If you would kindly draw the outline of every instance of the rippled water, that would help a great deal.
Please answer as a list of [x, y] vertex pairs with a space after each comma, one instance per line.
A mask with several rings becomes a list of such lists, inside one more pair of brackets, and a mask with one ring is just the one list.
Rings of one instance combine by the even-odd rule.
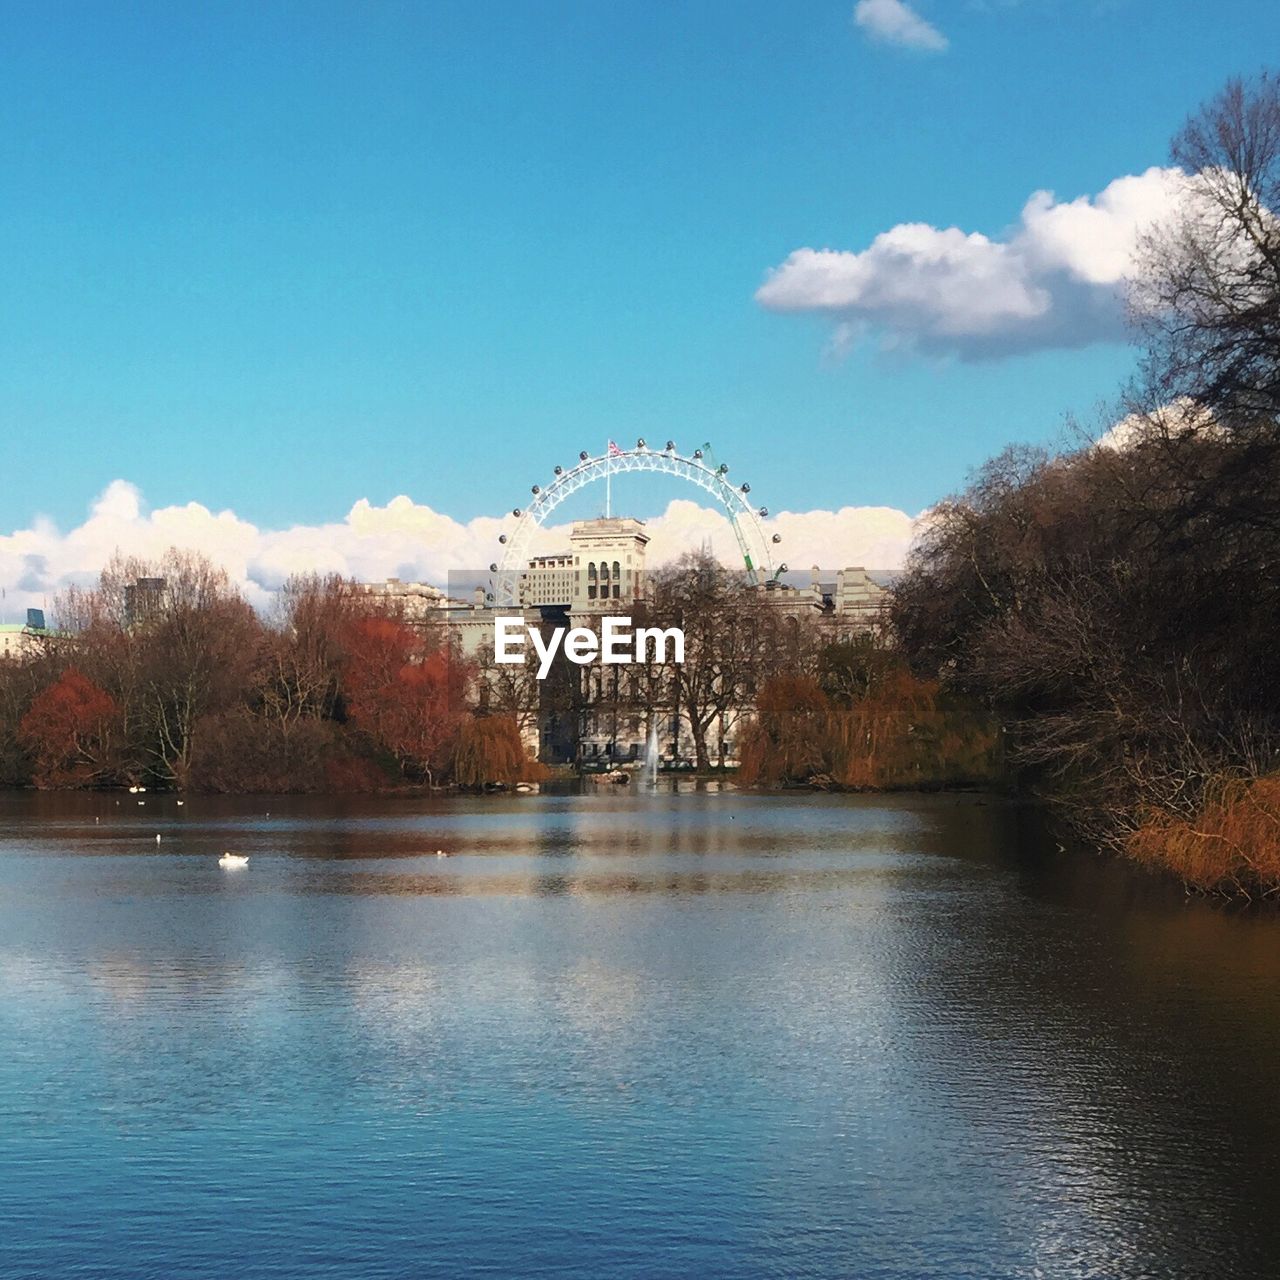
[[[0, 1275], [64, 1277], [508, 1276], [735, 1277], [1272, 1276], [1280, 1253], [1274, 1201], [1280, 1185], [1280, 920], [1214, 908], [1098, 860], [1046, 846], [1020, 810], [974, 799], [611, 793], [473, 801], [316, 801], [0, 796]], [[225, 847], [251, 855], [246, 871], [224, 872], [215, 863]]]

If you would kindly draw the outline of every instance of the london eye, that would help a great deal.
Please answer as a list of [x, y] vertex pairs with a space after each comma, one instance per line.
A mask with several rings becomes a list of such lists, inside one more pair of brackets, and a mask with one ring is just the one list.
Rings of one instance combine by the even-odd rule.
[[762, 522], [768, 508], [751, 505], [749, 484], [730, 481], [728, 464], [716, 461], [708, 444], [688, 455], [681, 454], [672, 440], [661, 449], [652, 449], [640, 438], [634, 448], [625, 449], [611, 443], [607, 451], [596, 457], [583, 450], [572, 467], [556, 466], [550, 484], [532, 486], [529, 506], [514, 509], [515, 528], [501, 536], [502, 555], [489, 569], [493, 575], [488, 599], [499, 607], [519, 607], [520, 578], [525, 571], [536, 534], [559, 504], [588, 485], [603, 480], [609, 488], [614, 476], [631, 473], [653, 473], [671, 476], [694, 485], [711, 496], [727, 518], [733, 530], [748, 581], [753, 585], [776, 576], [770, 547], [781, 541], [779, 534], [767, 535]]

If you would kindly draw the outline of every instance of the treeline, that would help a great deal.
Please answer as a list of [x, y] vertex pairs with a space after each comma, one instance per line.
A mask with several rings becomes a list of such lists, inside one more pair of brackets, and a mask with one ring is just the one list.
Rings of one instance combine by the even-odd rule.
[[0, 784], [71, 788], [140, 785], [219, 792], [370, 792], [408, 785], [454, 782], [467, 786], [515, 782], [535, 775], [539, 767], [526, 759], [516, 724], [506, 716], [476, 717], [468, 701], [473, 673], [440, 631], [388, 612], [354, 584], [338, 577], [297, 577], [285, 585], [270, 616], [259, 617], [220, 570], [196, 554], [171, 550], [161, 563], [116, 559], [103, 573], [97, 589], [71, 591], [58, 607], [61, 635], [30, 661], [0, 663]]
[[669, 741], [676, 721], [699, 773], [737, 763], [745, 786], [806, 786], [870, 789], [943, 786], [994, 781], [1002, 766], [992, 719], [971, 699], [943, 689], [937, 680], [915, 676], [884, 634], [883, 618], [851, 620], [821, 610], [814, 592], [751, 583], [742, 572], [728, 569], [705, 551], [697, 550], [649, 574], [641, 600], [627, 606], [637, 627], [679, 628], [684, 638], [682, 663], [654, 659], [615, 666], [561, 664], [544, 685], [534, 678], [533, 663], [485, 666], [487, 704], [525, 726], [537, 719], [566, 721], [580, 738], [644, 738], [647, 726], [656, 725], [661, 748]]
[[1140, 380], [1125, 396], [1119, 425], [1098, 443], [1060, 453], [1013, 448], [983, 467], [967, 490], [935, 508], [894, 596], [891, 619], [903, 652], [917, 673], [984, 702], [1004, 725], [1011, 759], [1088, 834], [1208, 890], [1275, 893], [1280, 882], [1280, 364], [1280, 86], [1267, 75], [1250, 84], [1235, 82], [1190, 121], [1173, 146], [1173, 159], [1189, 176], [1185, 200], [1145, 241], [1131, 302], [1146, 350]]
[[819, 649], [816, 673], [774, 677], [762, 685], [754, 717], [744, 735], [741, 776], [746, 785], [803, 785], [860, 790], [875, 790], [989, 784], [1002, 780], [1003, 763], [999, 731], [989, 715], [970, 698], [944, 690], [937, 679], [913, 675], [902, 658], [875, 633], [829, 644]]

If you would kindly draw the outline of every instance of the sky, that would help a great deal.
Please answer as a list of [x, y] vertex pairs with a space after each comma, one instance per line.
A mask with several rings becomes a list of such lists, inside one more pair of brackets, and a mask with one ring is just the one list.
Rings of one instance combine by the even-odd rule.
[[[487, 559], [487, 525], [581, 449], [645, 438], [714, 446], [773, 511], [814, 515], [799, 551], [846, 527], [840, 555], [901, 557], [913, 518], [1009, 441], [1059, 439], [1067, 414], [1105, 427], [1106, 404], [1135, 365], [1117, 301], [1135, 232], [1177, 196], [1167, 141], [1197, 104], [1280, 45], [1280, 7], [1271, 0], [847, 0], [536, 3], [64, 3], [0, 5], [0, 585], [11, 599], [43, 595], [100, 564], [112, 536], [128, 548], [174, 534], [222, 546], [208, 526], [249, 530], [244, 571], [269, 588], [268, 541], [295, 538], [290, 564], [326, 559], [361, 572], [426, 572], [444, 553], [403, 546], [426, 526]], [[403, 542], [355, 560], [332, 551], [365, 512], [383, 512]], [[673, 530], [699, 525], [674, 491], [635, 497]]]

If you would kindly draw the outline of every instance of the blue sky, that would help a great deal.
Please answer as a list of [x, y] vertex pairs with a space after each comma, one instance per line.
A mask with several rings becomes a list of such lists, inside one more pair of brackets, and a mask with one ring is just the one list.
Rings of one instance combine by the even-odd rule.
[[859, 252], [898, 224], [919, 222], [1004, 238], [1035, 190], [1069, 201], [1166, 161], [1168, 138], [1196, 104], [1280, 45], [1280, 6], [1261, 0], [1215, 5], [1167, 0], [912, 0], [947, 48], [904, 48], [853, 22], [853, 3], [467, 4], [5, 4], [0, 73], [0, 531], [21, 527], [39, 512], [71, 525], [111, 479], [128, 478], [157, 506], [194, 500], [273, 528], [340, 517], [361, 496], [379, 505], [400, 492], [462, 520], [508, 508], [555, 464], [610, 437], [711, 441], [775, 510], [881, 504], [918, 511], [1009, 440], [1052, 438], [1069, 410], [1088, 418], [1132, 367], [1132, 352], [1114, 340], [975, 352], [912, 343], [903, 318], [890, 351], [878, 315], [867, 313], [842, 357], [832, 353], [837, 316], [764, 306], [754, 296], [769, 272], [802, 247]]

